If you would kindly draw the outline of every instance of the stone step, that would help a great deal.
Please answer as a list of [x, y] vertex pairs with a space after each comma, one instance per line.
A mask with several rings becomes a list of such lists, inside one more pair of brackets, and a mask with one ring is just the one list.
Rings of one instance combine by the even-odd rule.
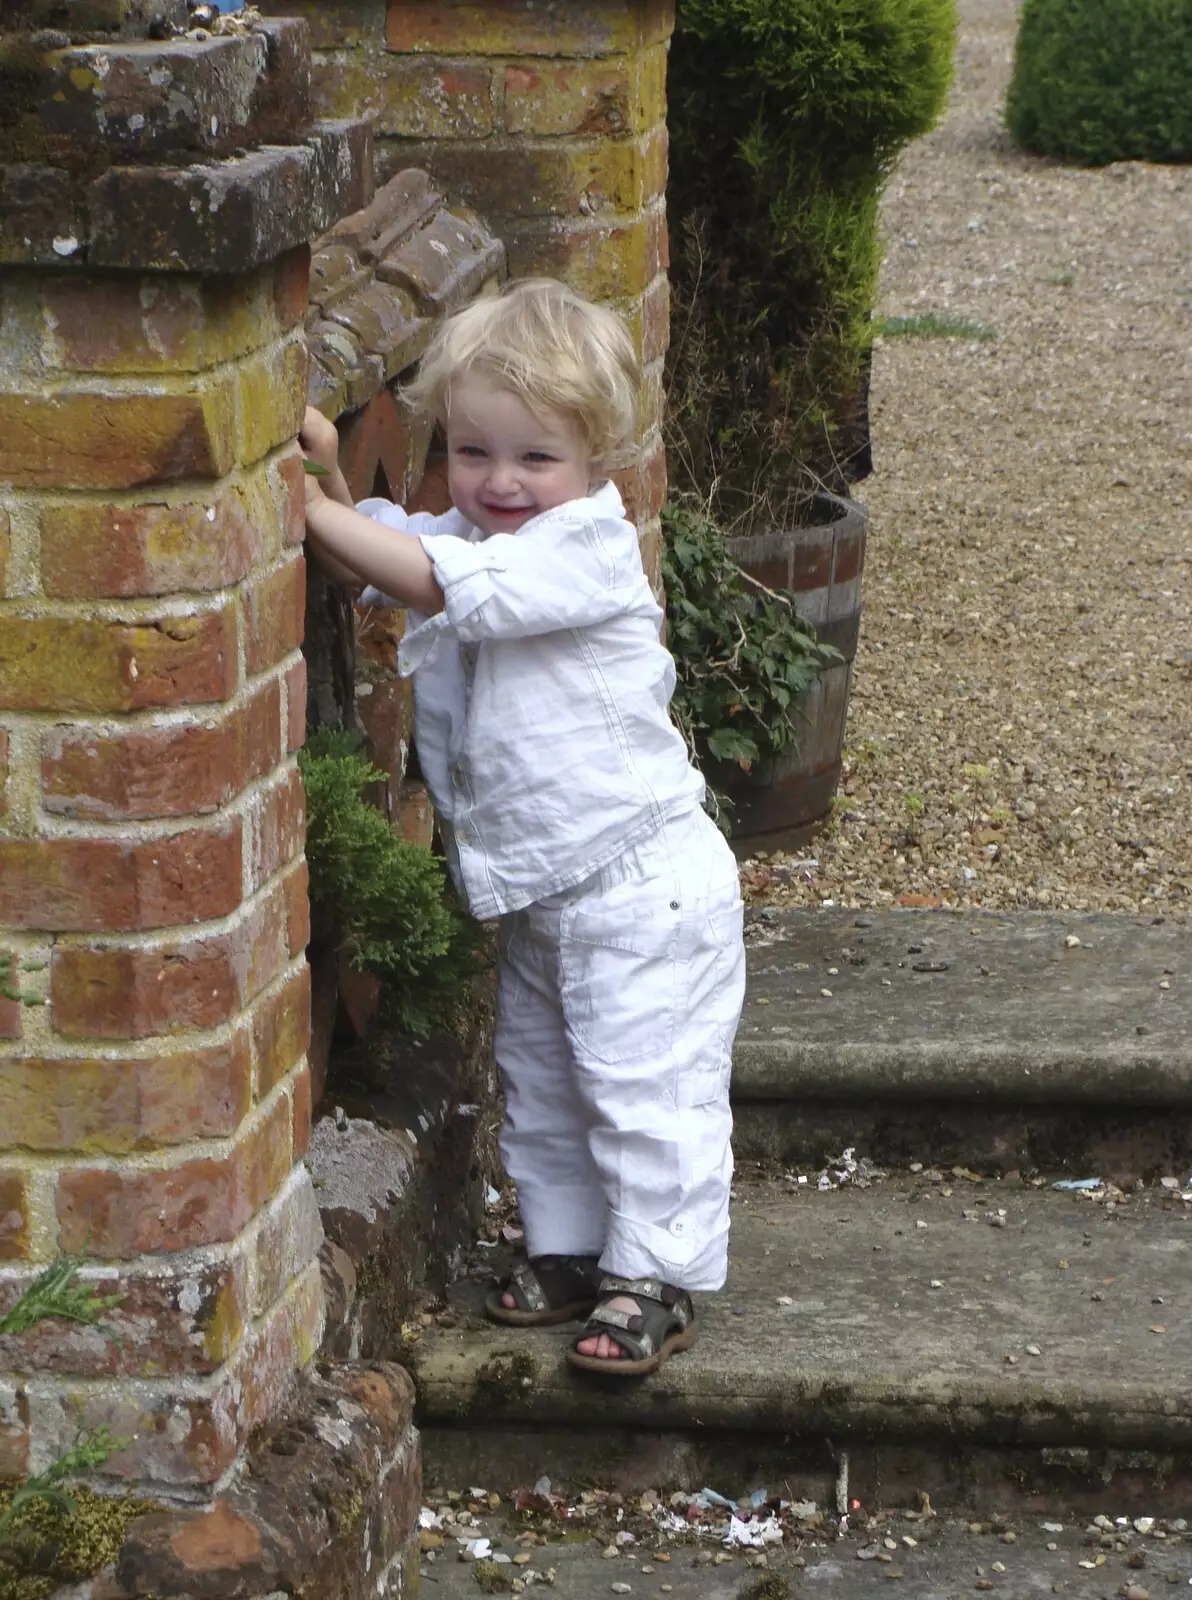
[[626, 1487], [785, 1483], [790, 1496], [832, 1504], [847, 1454], [850, 1497], [910, 1506], [921, 1489], [939, 1506], [991, 1507], [1041, 1503], [1100, 1512], [1107, 1504], [1178, 1516], [1189, 1502], [1192, 1438], [1192, 1207], [1162, 1187], [1098, 1198], [1012, 1181], [893, 1176], [822, 1192], [743, 1172], [735, 1200], [731, 1276], [723, 1293], [700, 1297], [701, 1340], [648, 1381], [633, 1383], [575, 1373], [563, 1360], [570, 1329], [511, 1330], [487, 1323], [481, 1311], [492, 1250], [452, 1289], [447, 1320], [425, 1331], [413, 1360], [428, 1484], [482, 1483], [501, 1491], [539, 1478]]
[[1120, 1176], [1157, 1170], [1186, 1172], [1192, 1161], [1192, 1005], [1186, 928], [1168, 921], [1097, 915], [826, 909], [751, 912], [747, 926], [749, 989], [734, 1056], [735, 1148], [744, 1157], [819, 1164], [849, 1144], [880, 1161], [956, 1161], [993, 1170], [1101, 1167]]

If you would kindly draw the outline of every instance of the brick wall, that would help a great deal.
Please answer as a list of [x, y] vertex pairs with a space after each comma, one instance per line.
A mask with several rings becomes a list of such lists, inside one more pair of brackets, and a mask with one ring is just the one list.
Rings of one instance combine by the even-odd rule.
[[645, 362], [641, 431], [633, 464], [618, 477], [654, 580], [658, 575], [658, 515], [665, 492], [665, 464], [660, 435], [662, 367], [668, 334], [664, 190], [666, 178], [665, 71], [674, 0], [491, 0], [488, 4], [436, 3], [432, 0], [354, 0], [329, 6], [320, 0], [271, 0], [263, 9], [304, 15], [312, 25], [314, 99], [325, 116], [365, 116], [372, 122], [378, 182], [407, 167], [425, 168], [444, 191], [476, 208], [506, 245], [512, 275], [551, 274], [623, 312], [634, 331]]
[[[42, 121], [48, 162], [0, 169], [0, 950], [0, 1310], [61, 1250], [84, 1257], [84, 1273], [124, 1299], [108, 1317], [116, 1340], [54, 1320], [0, 1343], [0, 1477], [40, 1469], [83, 1428], [105, 1423], [132, 1442], [104, 1468], [112, 1476], [203, 1489], [234, 1465], [252, 1428], [273, 1416], [319, 1340], [322, 1312], [317, 1256], [321, 1231], [304, 1155], [310, 1131], [308, 926], [302, 793], [294, 758], [303, 733], [303, 471], [293, 442], [305, 397], [309, 236], [364, 198], [365, 130], [304, 127], [310, 60], [301, 23], [281, 24], [247, 39], [125, 44], [82, 45], [46, 53]], [[210, 88], [200, 128], [182, 110], [185, 86]], [[212, 125], [239, 154], [206, 166]], [[292, 106], [295, 143], [282, 144], [275, 107]]]

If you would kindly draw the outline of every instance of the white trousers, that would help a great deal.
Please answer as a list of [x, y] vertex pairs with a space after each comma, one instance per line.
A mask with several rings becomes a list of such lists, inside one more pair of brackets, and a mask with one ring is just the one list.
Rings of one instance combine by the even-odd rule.
[[505, 1078], [508, 1115], [500, 1143], [507, 1171], [517, 1185], [529, 1255], [597, 1254], [604, 1271], [629, 1277], [655, 1277], [689, 1290], [717, 1290], [726, 1279], [731, 1171], [730, 1054], [744, 996], [742, 908], [736, 859], [709, 817], [698, 811], [674, 821], [575, 888], [501, 919], [496, 1056]]

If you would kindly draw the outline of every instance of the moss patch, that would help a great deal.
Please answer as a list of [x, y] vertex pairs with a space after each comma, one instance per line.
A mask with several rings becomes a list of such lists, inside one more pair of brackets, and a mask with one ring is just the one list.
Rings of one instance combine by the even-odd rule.
[[[0, 1541], [0, 1600], [47, 1600], [63, 1583], [80, 1582], [115, 1560], [121, 1550], [129, 1524], [137, 1518], [158, 1508], [130, 1496], [102, 1496], [85, 1487], [69, 1490], [76, 1507], [73, 1514], [46, 1502], [36, 1501], [19, 1511]], [[10, 1505], [16, 1485], [0, 1486], [0, 1515]]]

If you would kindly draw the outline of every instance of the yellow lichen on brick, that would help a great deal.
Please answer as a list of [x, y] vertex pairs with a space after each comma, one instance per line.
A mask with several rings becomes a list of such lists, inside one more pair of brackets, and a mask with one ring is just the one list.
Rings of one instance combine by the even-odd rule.
[[569, 57], [611, 55], [663, 42], [673, 29], [674, 0], [588, 0], [584, 5], [548, 6], [517, 0], [490, 0], [485, 4], [426, 4], [424, 0], [390, 0], [386, 38], [390, 49], [462, 57], [481, 55]]
[[294, 438], [301, 424], [306, 398], [309, 356], [305, 338], [299, 334], [280, 345], [249, 357], [239, 368], [239, 380], [241, 413], [238, 446], [239, 459], [246, 464], [257, 462], [270, 451]]
[[493, 83], [494, 69], [489, 63], [465, 61], [440, 62], [424, 56], [399, 56], [379, 48], [368, 47], [335, 53], [319, 64], [315, 82], [315, 96], [321, 116], [333, 118], [368, 116], [377, 134], [417, 138], [484, 138], [494, 130]]
[[236, 458], [236, 391], [226, 369], [219, 377], [190, 384], [184, 392], [104, 392], [62, 389], [47, 393], [0, 393], [0, 478], [27, 487], [122, 488], [189, 477], [214, 478], [229, 472]]

